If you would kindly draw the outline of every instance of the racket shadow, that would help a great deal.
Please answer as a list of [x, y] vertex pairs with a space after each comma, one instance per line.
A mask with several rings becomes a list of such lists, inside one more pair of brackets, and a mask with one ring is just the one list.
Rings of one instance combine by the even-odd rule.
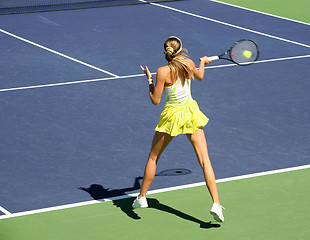
[[121, 189], [116, 189], [104, 188], [102, 185], [96, 184], [89, 185], [91, 186], [87, 188], [85, 187], [79, 187], [78, 189], [82, 190], [90, 194], [91, 197], [96, 200], [100, 200], [108, 198], [110, 198], [127, 195], [126, 192], [135, 191], [135, 190], [139, 190], [141, 186], [139, 180], [143, 179], [143, 177], [136, 177], [134, 183], [133, 187], [129, 187]]
[[[134, 199], [130, 197], [126, 193], [126, 192], [130, 192], [132, 191], [139, 190], [141, 186], [139, 180], [143, 180], [143, 177], [136, 177], [134, 183], [133, 187], [129, 187], [120, 189], [113, 189], [105, 188], [101, 185], [97, 184], [93, 184], [89, 187], [87, 188], [85, 187], [81, 187], [77, 188], [79, 189], [88, 193], [89, 193], [92, 198], [96, 200], [103, 200], [108, 198], [110, 199], [116, 197], [116, 198], [121, 196], [123, 198], [124, 196], [125, 198], [126, 199], [118, 200], [112, 200], [113, 204], [118, 207], [129, 217], [133, 219], [142, 219], [132, 210], [131, 205]], [[128, 197], [127, 199], [126, 197], [127, 195]]]

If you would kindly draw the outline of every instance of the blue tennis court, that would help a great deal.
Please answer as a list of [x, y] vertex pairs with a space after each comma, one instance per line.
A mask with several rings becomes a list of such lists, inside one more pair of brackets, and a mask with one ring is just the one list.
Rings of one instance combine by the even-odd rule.
[[[87, 201], [138, 192], [154, 131], [165, 101], [154, 107], [149, 100], [147, 83], [144, 75], [139, 68], [140, 64], [148, 66], [154, 75], [157, 68], [166, 64], [163, 53], [163, 42], [168, 36], [175, 35], [180, 37], [191, 58], [196, 60], [205, 55], [216, 55], [224, 51], [235, 41], [246, 38], [255, 40], [260, 48], [259, 62], [247, 67], [241, 67], [222, 60], [216, 61], [207, 66], [206, 77], [202, 82], [194, 81], [192, 87], [193, 95], [201, 110], [211, 119], [205, 129], [211, 159], [217, 179], [305, 165], [309, 165], [310, 119], [309, 77], [310, 73], [310, 25], [242, 9], [212, 1], [193, 0], [115, 7], [8, 15], [0, 15], [0, 49], [1, 55], [0, 94], [1, 126], [0, 158], [1, 166], [0, 215], [5, 215]], [[180, 136], [174, 139], [162, 156], [157, 170], [186, 169], [186, 174], [156, 177], [152, 185], [151, 190], [202, 182], [203, 176], [194, 152], [186, 137]], [[79, 188], [95, 188], [95, 197]]]

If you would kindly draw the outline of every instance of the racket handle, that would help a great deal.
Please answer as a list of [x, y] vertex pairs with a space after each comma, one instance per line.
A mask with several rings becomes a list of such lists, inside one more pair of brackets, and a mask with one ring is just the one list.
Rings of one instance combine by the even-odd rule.
[[[217, 60], [220, 58], [217, 56], [212, 56], [207, 58], [212, 61]], [[199, 59], [202, 60], [202, 58]]]
[[220, 58], [217, 56], [212, 56], [207, 58], [209, 58], [209, 60], [214, 61], [214, 60], [218, 60]]

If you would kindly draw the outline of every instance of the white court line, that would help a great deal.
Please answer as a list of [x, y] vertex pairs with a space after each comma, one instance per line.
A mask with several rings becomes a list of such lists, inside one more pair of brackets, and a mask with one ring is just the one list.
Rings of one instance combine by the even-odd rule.
[[[111, 198], [99, 200], [94, 200], [76, 203], [58, 206], [40, 209], [22, 212], [9, 214], [9, 215], [0, 216], [0, 219], [4, 219], [41, 213], [53, 211], [66, 209], [76, 207], [91, 205], [104, 202], [108, 202], [116, 200], [124, 199], [132, 197], [135, 197], [139, 194], [137, 193], [130, 194]], [[310, 168], [310, 165], [304, 165], [300, 166], [282, 169], [267, 171], [258, 173], [242, 175], [240, 176], [232, 177], [221, 179], [216, 180], [217, 183], [229, 182], [233, 181], [246, 179], [263, 176], [275, 174], [288, 172]], [[149, 191], [147, 195], [151, 195], [156, 193], [160, 193], [178, 190], [196, 187], [205, 185], [205, 182], [200, 182], [198, 183], [190, 184], [173, 187], [166, 188], [155, 190]]]
[[[26, 42], [33, 45], [68, 59], [84, 65], [94, 69], [106, 73], [116, 78], [107, 78], [87, 80], [77, 81], [64, 83], [60, 83], [41, 85], [22, 87], [11, 88], [5, 89], [0, 89], [0, 92], [5, 92], [10, 91], [30, 89], [37, 88], [57, 86], [66, 85], [76, 84], [80, 83], [93, 82], [99, 81], [110, 80], [118, 78], [122, 79], [128, 77], [133, 77], [131, 76], [125, 76], [121, 77], [115, 74], [109, 72], [81, 61], [68, 56], [38, 44], [1, 29], [0, 28], [0, 32], [1, 32], [10, 36]], [[149, 3], [152, 5], [168, 9], [185, 14], [214, 22], [232, 27], [246, 31], [247, 31], [265, 36], [283, 41], [291, 43], [305, 47], [310, 48], [310, 46], [305, 44], [300, 43], [293, 41], [267, 34], [252, 30], [238, 26], [227, 23], [213, 19], [205, 17], [174, 8], [154, 3]], [[140, 0], [138, 1], [144, 2], [144, 0]], [[214, 66], [209, 68], [215, 68]], [[228, 64], [224, 66], [229, 66]], [[220, 65], [216, 67], [221, 67]], [[135, 76], [140, 76], [139, 74]]]
[[155, 6], [159, 7], [164, 8], [177, 12], [191, 16], [202, 19], [214, 22], [220, 24], [224, 25], [238, 29], [249, 32], [264, 36], [282, 41], [305, 47], [310, 48], [310, 45], [305, 44], [290, 40], [279, 37], [261, 32], [253, 30], [243, 27], [217, 20], [199, 15], [181, 10], [176, 8], [171, 7], [155, 3], [151, 3], [149, 4]]
[[[288, 57], [272, 59], [260, 60], [253, 63], [255, 64], [262, 63], [273, 62], [280, 61], [291, 60], [305, 58], [309, 58], [310, 56], [310, 55], [304, 55], [302, 56]], [[231, 64], [220, 65], [214, 66], [210, 66], [204, 68], [206, 69], [218, 68], [225, 67], [237, 66], [239, 65], [233, 63]], [[0, 90], [1, 92], [1, 88]]]
[[68, 59], [72, 61], [76, 62], [83, 65], [99, 71], [115, 77], [118, 77], [118, 75], [112, 73], [102, 69], [89, 64], [76, 59], [61, 53], [46, 47], [31, 41], [16, 35], [6, 31], [2, 29], [0, 29], [0, 32], [25, 42], [40, 48], [55, 54]]
[[[135, 74], [133, 75], [121, 76], [115, 77], [101, 78], [97, 79], [83, 80], [67, 82], [59, 83], [48, 84], [19, 87], [12, 88], [0, 89], [0, 92], [7, 92], [12, 91], [23, 90], [41, 88], [52, 87], [68, 85], [97, 82], [104, 81], [120, 79], [132, 78], [139, 77], [143, 77], [146, 75], [144, 74]], [[310, 55], [305, 55], [301, 56], [289, 57], [272, 59], [262, 60], [255, 62], [255, 64], [261, 63], [272, 62], [288, 60], [291, 60], [305, 58], [309, 58], [310, 56]], [[228, 67], [235, 67], [239, 65], [233, 64], [226, 64], [224, 65], [208, 66], [204, 68], [206, 69], [210, 69]], [[156, 73], [152, 73], [152, 75], [156, 75]]]
[[1, 206], [0, 207], [0, 211], [7, 215], [11, 215], [11, 213], [7, 210]]
[[208, 0], [210, 1], [225, 5], [227, 5], [233, 7], [238, 8], [249, 11], [265, 15], [277, 18], [282, 19], [289, 21], [290, 21], [310, 26], [310, 24], [305, 22], [299, 21], [297, 20], [284, 17], [272, 14], [263, 12], [256, 10], [248, 8], [235, 5], [228, 3], [215, 0]]
[[135, 75], [122, 76], [114, 77], [102, 78], [96, 79], [84, 80], [67, 82], [59, 83], [48, 84], [40, 85], [27, 86], [23, 87], [10, 88], [4, 89], [0, 89], [0, 92], [14, 91], [19, 90], [23, 90], [39, 88], [51, 87], [67, 85], [79, 84], [83, 83], [87, 83], [103, 81], [120, 79], [137, 77], [144, 76], [146, 75], [144, 74], [137, 74]]

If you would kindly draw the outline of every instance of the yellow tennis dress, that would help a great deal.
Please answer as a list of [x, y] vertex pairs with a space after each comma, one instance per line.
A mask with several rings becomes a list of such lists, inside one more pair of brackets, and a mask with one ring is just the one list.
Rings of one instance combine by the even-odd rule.
[[160, 116], [159, 122], [155, 129], [155, 131], [167, 133], [172, 136], [176, 136], [180, 134], [191, 134], [195, 133], [198, 129], [204, 126], [208, 123], [209, 119], [201, 112], [198, 105], [196, 101], [192, 99], [191, 92], [191, 79], [186, 79], [183, 87], [182, 82], [179, 76], [177, 80], [173, 85], [164, 88], [166, 103], [164, 108]]

